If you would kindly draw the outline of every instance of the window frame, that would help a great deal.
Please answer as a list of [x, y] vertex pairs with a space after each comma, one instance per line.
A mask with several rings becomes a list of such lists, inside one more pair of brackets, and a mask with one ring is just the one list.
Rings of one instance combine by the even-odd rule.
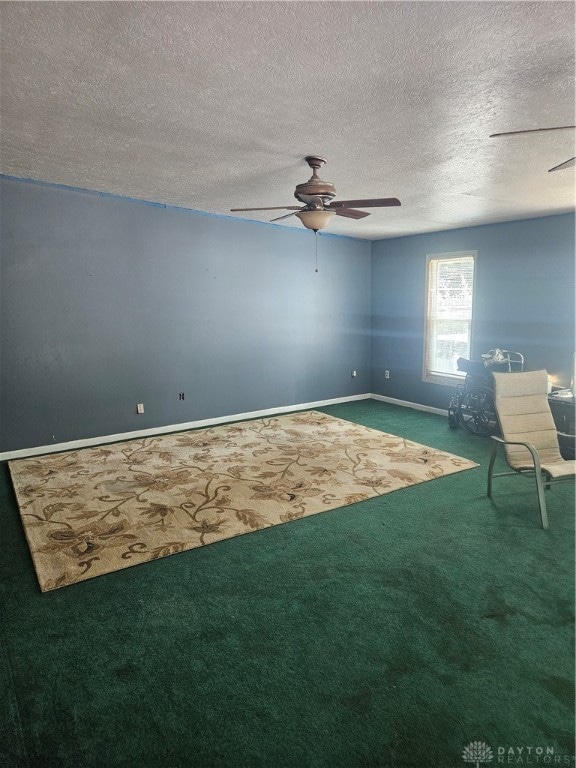
[[470, 324], [470, 348], [474, 335], [475, 311], [475, 304], [478, 250], [466, 250], [453, 252], [426, 254], [426, 266], [424, 305], [424, 326], [423, 343], [422, 381], [426, 383], [433, 383], [452, 387], [463, 381], [465, 374], [439, 373], [429, 373], [427, 369], [428, 353], [430, 341], [429, 319], [430, 289], [430, 264], [434, 261], [446, 261], [471, 257], [473, 261], [472, 280], [472, 302]]

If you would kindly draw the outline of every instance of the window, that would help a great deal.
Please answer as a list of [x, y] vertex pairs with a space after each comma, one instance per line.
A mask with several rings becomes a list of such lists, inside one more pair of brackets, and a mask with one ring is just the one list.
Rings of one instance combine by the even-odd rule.
[[462, 379], [465, 374], [457, 370], [457, 359], [461, 357], [470, 358], [472, 320], [475, 252], [427, 255], [426, 317], [424, 363], [424, 381], [453, 384], [455, 379]]

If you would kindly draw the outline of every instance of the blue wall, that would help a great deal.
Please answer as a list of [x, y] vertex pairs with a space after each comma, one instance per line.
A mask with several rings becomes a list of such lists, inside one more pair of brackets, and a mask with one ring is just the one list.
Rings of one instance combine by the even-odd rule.
[[[314, 234], [307, 230], [260, 224], [160, 207], [49, 186], [3, 179], [1, 183], [1, 304], [2, 356], [0, 372], [1, 450], [7, 451], [369, 392], [371, 243], [367, 241], [323, 235], [318, 240], [319, 272], [315, 272]], [[145, 403], [145, 415], [136, 415], [136, 403]]]
[[[575, 219], [573, 214], [561, 215], [380, 241], [373, 244], [372, 267], [372, 392], [435, 407], [447, 408], [452, 388], [422, 382], [423, 340], [425, 300], [426, 254], [477, 250], [472, 358], [496, 346], [524, 353], [526, 369], [545, 368], [565, 386], [569, 385], [575, 345], [575, 319], [574, 304], [575, 282]], [[390, 380], [384, 378], [384, 369], [390, 370]]]
[[[426, 253], [478, 250], [473, 356], [496, 346], [524, 352], [527, 368], [545, 367], [568, 385], [575, 343], [574, 215], [570, 214], [375, 242], [323, 235], [318, 238], [319, 272], [315, 272], [314, 235], [308, 230], [252, 223], [16, 180], [1, 179], [0, 247], [2, 357], [0, 371], [0, 450], [7, 451], [372, 392], [446, 409], [452, 388], [422, 382]], [[145, 403], [145, 415], [135, 414], [138, 401]]]

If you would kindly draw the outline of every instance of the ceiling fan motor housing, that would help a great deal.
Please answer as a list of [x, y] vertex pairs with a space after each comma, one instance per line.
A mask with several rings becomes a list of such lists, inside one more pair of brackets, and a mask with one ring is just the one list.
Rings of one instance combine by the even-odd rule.
[[313, 169], [313, 173], [311, 177], [307, 182], [297, 185], [294, 194], [295, 198], [304, 203], [308, 203], [308, 199], [303, 199], [301, 195], [308, 197], [320, 197], [324, 202], [328, 202], [336, 196], [336, 189], [332, 183], [321, 180], [317, 174], [317, 170], [327, 161], [323, 158], [318, 156], [307, 156], [305, 159], [309, 166]]

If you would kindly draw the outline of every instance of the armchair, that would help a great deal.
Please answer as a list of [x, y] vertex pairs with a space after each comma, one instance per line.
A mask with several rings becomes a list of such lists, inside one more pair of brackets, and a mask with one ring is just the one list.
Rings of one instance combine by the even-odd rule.
[[[576, 460], [564, 460], [560, 453], [556, 428], [551, 412], [547, 395], [547, 370], [528, 372], [494, 373], [494, 398], [495, 408], [503, 437], [491, 436], [495, 443], [489, 464], [487, 494], [492, 499], [493, 478], [516, 474], [533, 477], [535, 481], [541, 518], [542, 528], [549, 529], [545, 493], [553, 482], [576, 479]], [[500, 447], [504, 447], [505, 460], [512, 471], [494, 473], [495, 461]]]

